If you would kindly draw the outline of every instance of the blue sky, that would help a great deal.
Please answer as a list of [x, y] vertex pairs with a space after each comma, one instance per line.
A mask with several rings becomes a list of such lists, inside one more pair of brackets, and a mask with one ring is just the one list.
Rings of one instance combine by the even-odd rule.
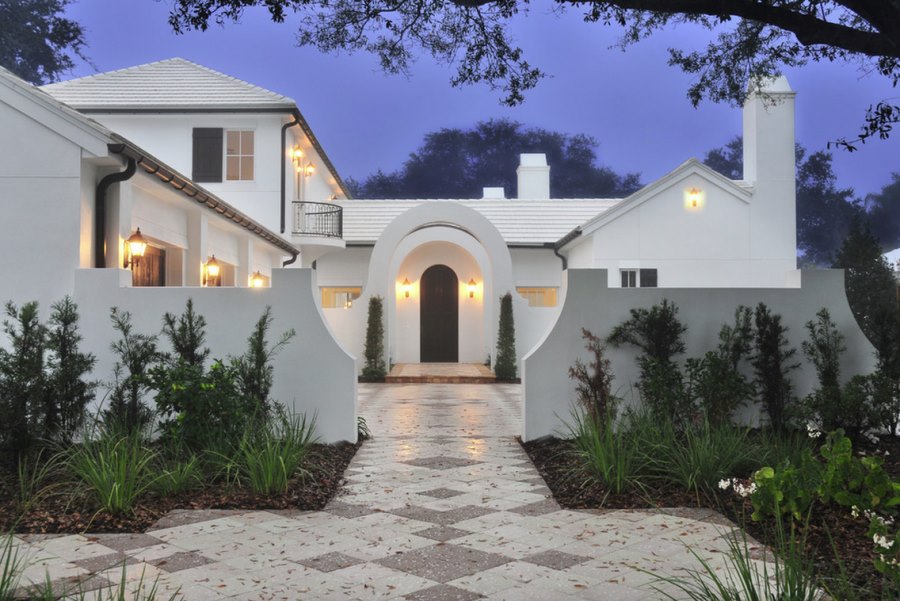
[[[510, 118], [528, 125], [575, 134], [584, 133], [598, 139], [600, 162], [622, 172], [640, 172], [646, 184], [694, 155], [700, 159], [707, 150], [722, 145], [741, 132], [741, 110], [724, 104], [704, 103], [695, 110], [685, 96], [691, 79], [667, 64], [666, 47], [692, 48], [706, 45], [706, 32], [685, 28], [655, 36], [623, 52], [613, 47], [619, 34], [615, 28], [583, 23], [576, 11], [560, 17], [536, 1], [530, 13], [516, 22], [514, 31], [529, 60], [551, 75], [529, 93], [523, 105], [511, 108], [499, 104], [500, 93], [483, 86], [450, 87], [453, 70], [423, 55], [414, 66], [410, 77], [384, 75], [375, 58], [365, 53], [326, 55], [310, 48], [297, 48], [290, 18], [283, 24], [272, 24], [264, 11], [249, 10], [240, 24], [177, 36], [167, 25], [169, 1], [139, 0], [75, 0], [67, 13], [87, 28], [88, 54], [98, 71], [106, 71], [179, 56], [294, 98], [342, 176], [362, 178], [378, 169], [394, 171], [419, 144], [424, 133], [443, 127], [464, 127], [488, 118]], [[868, 104], [900, 95], [884, 78], [863, 75], [852, 65], [818, 64], [785, 73], [797, 93], [797, 140], [811, 150], [823, 149], [828, 141], [857, 133]], [[890, 172], [900, 172], [900, 129], [890, 141], [871, 140], [856, 153], [833, 149], [839, 185], [854, 187], [859, 195], [875, 192], [890, 181]], [[88, 64], [79, 64], [72, 76], [90, 75], [96, 71]]]

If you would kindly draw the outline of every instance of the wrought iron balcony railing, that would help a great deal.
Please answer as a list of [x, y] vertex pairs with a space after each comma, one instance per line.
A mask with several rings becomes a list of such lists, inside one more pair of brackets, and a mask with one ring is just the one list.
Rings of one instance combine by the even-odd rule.
[[296, 200], [293, 204], [293, 235], [302, 236], [338, 238], [342, 238], [342, 207], [333, 203], [303, 202]]

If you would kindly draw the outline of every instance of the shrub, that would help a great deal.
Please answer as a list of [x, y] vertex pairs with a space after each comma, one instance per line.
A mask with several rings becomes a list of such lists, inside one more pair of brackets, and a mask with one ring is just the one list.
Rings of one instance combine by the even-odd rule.
[[685, 352], [683, 337], [686, 327], [677, 319], [678, 307], [664, 298], [662, 303], [653, 306], [649, 309], [639, 308], [630, 310], [631, 317], [613, 329], [608, 339], [609, 344], [617, 347], [627, 345], [635, 346], [643, 353], [637, 358], [640, 369], [639, 389], [644, 402], [658, 416], [678, 416], [685, 419], [690, 415], [690, 400], [685, 393], [682, 376], [674, 360], [675, 356]]
[[601, 339], [583, 327], [582, 338], [586, 341], [585, 347], [592, 356], [592, 360], [589, 365], [585, 365], [580, 359], [576, 359], [574, 366], [569, 368], [569, 378], [576, 381], [577, 400], [582, 409], [598, 424], [604, 425], [615, 421], [618, 400], [611, 392], [611, 384], [613, 377], [610, 366], [610, 361], [605, 356], [605, 350]]
[[232, 359], [232, 366], [235, 371], [235, 382], [239, 393], [253, 405], [255, 414], [261, 417], [267, 415], [270, 409], [269, 394], [273, 383], [274, 373], [273, 359], [290, 341], [297, 334], [292, 328], [284, 332], [276, 343], [269, 346], [267, 339], [268, 332], [274, 319], [271, 313], [271, 307], [267, 306], [248, 339], [248, 347], [243, 356]]
[[163, 334], [168, 338], [174, 352], [176, 361], [190, 366], [203, 367], [210, 351], [204, 345], [206, 337], [205, 331], [206, 321], [204, 317], [195, 313], [192, 299], [188, 299], [184, 313], [178, 317], [167, 312], [163, 319]]
[[202, 484], [199, 457], [192, 454], [186, 461], [177, 461], [170, 465], [161, 469], [158, 477], [154, 480], [153, 489], [163, 495], [178, 494], [196, 488]]
[[154, 482], [153, 465], [158, 455], [149, 448], [139, 430], [129, 431], [108, 429], [101, 432], [97, 437], [71, 449], [67, 462], [67, 467], [87, 493], [103, 510], [113, 514], [123, 514], [131, 511], [136, 501]]
[[369, 298], [368, 309], [368, 318], [364, 353], [365, 363], [361, 374], [366, 378], [374, 380], [382, 380], [386, 375], [386, 371], [384, 359], [384, 336], [383, 313], [383, 299], [379, 296], [374, 296]]
[[0, 545], [0, 601], [12, 601], [15, 597], [25, 566], [25, 557], [19, 554], [19, 547], [16, 545], [12, 534], [5, 534]]
[[149, 389], [148, 371], [160, 357], [157, 347], [157, 337], [134, 332], [130, 313], [126, 311], [120, 312], [115, 306], [110, 311], [114, 329], [120, 334], [120, 339], [112, 343], [111, 348], [117, 358], [114, 368], [114, 382], [110, 396], [110, 403], [104, 414], [104, 421], [112, 428], [122, 428], [129, 433], [139, 430], [149, 424], [152, 414], [143, 399]]
[[759, 303], [754, 312], [754, 352], [751, 362], [754, 369], [759, 397], [773, 427], [780, 431], [785, 429], [789, 417], [788, 413], [794, 400], [788, 374], [800, 365], [792, 362], [797, 350], [789, 347], [786, 336], [788, 328], [782, 325], [780, 315], [773, 315], [765, 303]]
[[38, 315], [38, 303], [30, 302], [19, 308], [10, 302], [6, 306], [7, 319], [2, 324], [9, 341], [9, 348], [0, 348], [0, 441], [13, 460], [14, 466], [20, 456], [26, 453], [40, 436], [40, 426], [43, 416], [45, 392], [45, 379], [44, 368], [46, 329], [40, 322]]
[[44, 430], [47, 437], [61, 440], [66, 443], [71, 442], [76, 432], [83, 424], [87, 405], [92, 401], [95, 395], [96, 383], [86, 379], [96, 362], [94, 354], [80, 352], [79, 345], [82, 339], [77, 328], [78, 322], [77, 305], [68, 296], [53, 305], [47, 336], [48, 363], [47, 386], [45, 401], [45, 420]]
[[497, 378], [501, 380], [514, 380], [517, 376], [517, 357], [515, 339], [515, 331], [513, 310], [512, 295], [508, 292], [501, 297], [497, 343], [497, 353], [494, 371]]

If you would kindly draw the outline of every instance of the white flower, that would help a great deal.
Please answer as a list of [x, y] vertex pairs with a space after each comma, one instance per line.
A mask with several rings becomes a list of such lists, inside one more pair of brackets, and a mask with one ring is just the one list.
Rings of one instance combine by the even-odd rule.
[[858, 518], [860, 514], [859, 509], [855, 504], [851, 508], [851, 514], [853, 518]]
[[821, 431], [812, 423], [808, 423], [807, 428], [808, 436], [811, 438], [817, 438], [821, 435]]
[[873, 537], [873, 541], [875, 545], [885, 549], [890, 549], [892, 544], [887, 537], [882, 535], [876, 534]]
[[719, 481], [718, 485], [721, 490], [727, 490], [731, 485], [731, 481], [727, 479], [723, 479]]

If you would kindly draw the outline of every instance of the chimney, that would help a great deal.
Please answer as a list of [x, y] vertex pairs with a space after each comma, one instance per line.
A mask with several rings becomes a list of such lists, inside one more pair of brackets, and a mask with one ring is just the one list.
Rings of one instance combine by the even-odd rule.
[[522, 153], [520, 157], [520, 164], [517, 170], [518, 185], [517, 198], [522, 199], [550, 199], [550, 168], [547, 164], [546, 155], [542, 153]]
[[505, 191], [504, 187], [483, 187], [483, 199], [505, 199]]
[[753, 259], [779, 262], [787, 270], [796, 268], [796, 219], [794, 110], [795, 94], [784, 76], [764, 80], [750, 94], [743, 108], [743, 138], [744, 180], [754, 188], [750, 207], [752, 228], [750, 239], [750, 252]]

